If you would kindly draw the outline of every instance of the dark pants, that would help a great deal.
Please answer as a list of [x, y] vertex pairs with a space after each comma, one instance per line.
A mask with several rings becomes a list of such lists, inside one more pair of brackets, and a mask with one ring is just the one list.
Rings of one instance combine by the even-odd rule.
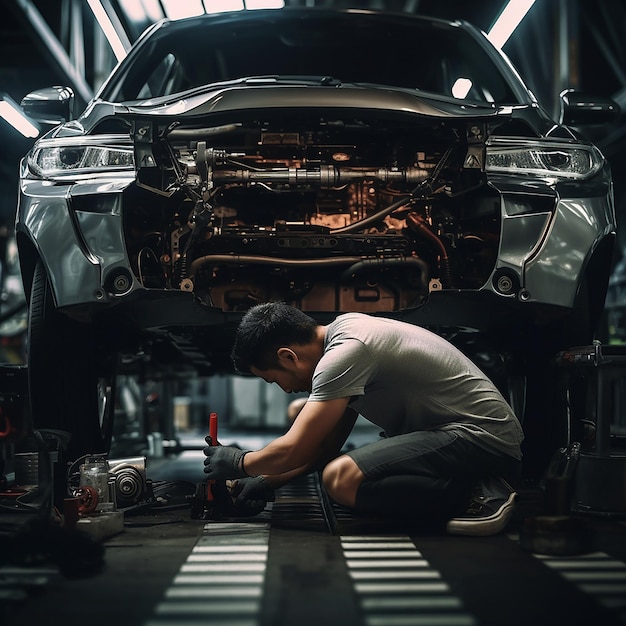
[[454, 431], [419, 431], [411, 433], [385, 438], [347, 453], [366, 476], [357, 493], [355, 508], [356, 512], [395, 516], [406, 515], [434, 523], [440, 523], [464, 512], [470, 501], [473, 490], [482, 477], [499, 476], [513, 483], [517, 482], [521, 471], [521, 462], [511, 456], [490, 453]]

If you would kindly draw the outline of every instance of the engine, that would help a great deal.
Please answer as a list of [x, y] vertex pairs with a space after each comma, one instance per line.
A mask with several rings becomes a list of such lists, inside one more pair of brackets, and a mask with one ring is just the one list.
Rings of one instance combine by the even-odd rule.
[[491, 273], [497, 252], [500, 223], [498, 196], [485, 185], [480, 150], [471, 142], [477, 133], [466, 130], [467, 122], [408, 125], [404, 119], [318, 118], [308, 120], [283, 117], [207, 127], [174, 124], [166, 129], [152, 129], [136, 145], [136, 161], [145, 165], [139, 168], [137, 184], [124, 203], [125, 234], [137, 278], [147, 287], [188, 290], [206, 304], [228, 311], [243, 310], [260, 301], [283, 300], [309, 311], [393, 311], [422, 305], [434, 289], [479, 288]]

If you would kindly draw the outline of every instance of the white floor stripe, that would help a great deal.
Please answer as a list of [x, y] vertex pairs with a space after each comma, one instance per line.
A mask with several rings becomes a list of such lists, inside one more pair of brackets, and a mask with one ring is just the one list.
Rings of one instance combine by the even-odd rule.
[[449, 586], [444, 582], [428, 582], [408, 583], [404, 582], [400, 583], [393, 582], [371, 583], [360, 583], [356, 582], [354, 586], [356, 592], [363, 595], [390, 594], [397, 594], [398, 596], [404, 594], [445, 592], [450, 592]]
[[416, 614], [398, 615], [393, 614], [373, 615], [366, 616], [365, 619], [367, 626], [474, 626], [476, 623], [473, 617], [468, 614], [464, 614], [452, 615], [448, 613], [444, 614], [426, 613], [420, 615]]
[[626, 594], [626, 583], [618, 585], [612, 584], [603, 584], [581, 583], [578, 586], [587, 593], [594, 595], [607, 595]]
[[150, 626], [209, 626], [210, 623], [213, 626], [258, 626], [258, 622], [257, 618], [232, 618], [222, 619], [221, 617], [219, 622], [208, 622], [206, 617], [188, 618], [182, 619], [176, 616], [168, 618], [164, 616], [163, 618], [157, 617], [145, 623]]
[[576, 581], [597, 581], [601, 580], [612, 581], [622, 581], [626, 582], [626, 570], [622, 571], [565, 571], [561, 573], [569, 580]]
[[216, 574], [180, 574], [175, 577], [174, 582], [175, 585], [204, 585], [211, 584], [234, 585], [248, 585], [252, 584], [261, 585], [264, 580], [264, 574], [252, 575], [242, 575], [232, 574], [228, 575]]
[[430, 566], [408, 537], [344, 536], [341, 540], [347, 567], [367, 626], [476, 626], [476, 619], [465, 611], [462, 601], [451, 593], [449, 586], [441, 578], [441, 574]]
[[219, 552], [196, 553], [195, 550], [188, 558], [187, 563], [200, 563], [204, 562], [211, 563], [217, 559], [221, 562], [233, 562], [237, 563], [250, 562], [264, 562], [267, 558], [267, 553], [262, 552], [256, 553], [242, 553], [226, 554]]
[[586, 556], [575, 556], [565, 559], [562, 557], [551, 557], [544, 555], [536, 555], [536, 557], [549, 562], [550, 567], [563, 571], [570, 570], [588, 570], [600, 568], [604, 570], [611, 569], [615, 569], [622, 570], [625, 566], [622, 561], [614, 560], [603, 554], [594, 553]]
[[[347, 558], [347, 563], [349, 568], [360, 568], [383, 569], [388, 568], [429, 567], [428, 562], [424, 559], [419, 558], [393, 559], [380, 559], [376, 560], [372, 559], [361, 559]], [[345, 554], [346, 557], [352, 557], [352, 555]]]
[[[200, 545], [200, 544], [193, 548], [193, 554], [214, 554], [219, 553], [220, 555], [243, 553], [247, 555], [252, 555], [256, 553], [266, 554], [268, 551], [268, 545], [262, 545], [245, 544], [239, 545], [218, 545], [214, 546], [210, 545]], [[199, 541], [205, 542], [204, 537]]]
[[364, 538], [364, 541], [358, 541], [356, 537], [342, 537], [341, 542], [345, 550], [398, 550], [402, 548], [404, 550], [409, 550], [414, 554], [419, 554], [419, 551], [411, 541], [406, 541], [402, 540], [398, 541], [376, 541], [376, 537], [370, 537]]
[[350, 570], [350, 576], [355, 580], [382, 580], [386, 579], [401, 580], [436, 579], [440, 578], [440, 573], [429, 568], [425, 570], [421, 569], [415, 569], [406, 571], [390, 570], [384, 570], [376, 569], [369, 571], [358, 571]]
[[621, 622], [626, 624], [626, 614], [623, 610], [626, 606], [626, 563], [615, 559], [602, 552], [567, 557], [543, 555], [534, 555], [547, 566], [556, 571], [573, 584], [581, 591], [593, 597], [604, 608], [614, 612], [616, 616]]
[[258, 611], [258, 603], [253, 601], [236, 601], [238, 602], [211, 599], [204, 602], [191, 602], [187, 601], [175, 602], [167, 602], [159, 604], [156, 609], [156, 614], [161, 615], [175, 615], [183, 618], [188, 615], [195, 616], [201, 615], [212, 616], [217, 614], [226, 616], [231, 615], [239, 616], [237, 617], [256, 615]]
[[143, 626], [204, 626], [208, 623], [224, 626], [258, 626], [266, 571], [269, 537], [269, 524], [210, 523], [205, 525], [204, 532], [162, 599], [156, 607], [153, 615]]
[[366, 611], [371, 610], [379, 610], [389, 609], [394, 610], [419, 609], [434, 609], [447, 608], [462, 609], [462, 602], [456, 597], [448, 595], [437, 596], [429, 594], [428, 596], [408, 597], [402, 596], [398, 597], [392, 596], [387, 596], [367, 597], [361, 600], [361, 607]]
[[[396, 550], [388, 549], [384, 551], [387, 558], [395, 558], [412, 559], [421, 557], [419, 551], [415, 550], [411, 551], [410, 549]], [[349, 544], [344, 544], [343, 552], [347, 558], [370, 558], [380, 553], [379, 551], [373, 550], [356, 550], [349, 547], [345, 547]]]
[[215, 598], [228, 598], [232, 597], [241, 598], [260, 598], [262, 595], [262, 589], [258, 586], [246, 587], [248, 586], [240, 586], [228, 588], [220, 587], [188, 586], [183, 586], [179, 587], [172, 587], [166, 591], [165, 597], [169, 599], [192, 599]]
[[225, 572], [235, 572], [256, 573], [265, 571], [265, 562], [255, 563], [227, 563], [221, 562], [219, 555], [216, 555], [217, 563], [187, 563], [180, 568], [180, 573], [202, 573]]

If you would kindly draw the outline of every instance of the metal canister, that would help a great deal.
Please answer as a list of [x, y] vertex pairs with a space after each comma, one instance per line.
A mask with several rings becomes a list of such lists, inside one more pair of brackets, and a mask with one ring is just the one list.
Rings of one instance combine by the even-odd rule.
[[31, 488], [39, 486], [39, 454], [36, 452], [25, 452], [23, 453], [15, 453], [14, 458], [15, 480], [16, 485], [20, 487]]

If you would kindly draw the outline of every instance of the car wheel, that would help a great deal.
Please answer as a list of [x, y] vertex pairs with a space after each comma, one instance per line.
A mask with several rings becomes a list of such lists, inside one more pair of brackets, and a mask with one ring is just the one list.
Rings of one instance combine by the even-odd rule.
[[98, 351], [92, 327], [69, 318], [56, 310], [48, 278], [42, 264], [38, 262], [33, 278], [29, 310], [28, 329], [28, 372], [31, 412], [34, 429], [61, 431], [70, 435], [66, 453], [69, 460], [75, 460], [85, 454], [108, 452], [110, 447], [114, 409], [115, 380], [114, 369]]

